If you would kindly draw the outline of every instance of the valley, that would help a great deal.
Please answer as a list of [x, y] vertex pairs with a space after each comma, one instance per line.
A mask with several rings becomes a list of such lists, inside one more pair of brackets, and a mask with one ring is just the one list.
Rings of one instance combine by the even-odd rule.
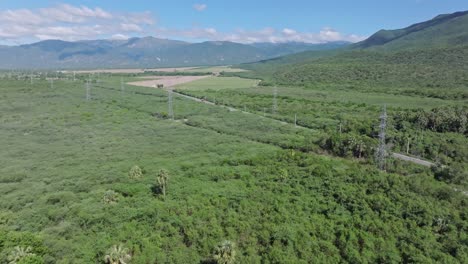
[[[213, 29], [197, 29], [196, 34], [209, 33], [210, 39], [199, 42], [142, 36], [117, 39], [74, 40], [52, 39], [13, 46], [0, 46], [0, 263], [25, 264], [103, 263], [108, 264], [191, 263], [205, 264], [272, 263], [468, 263], [468, 52], [468, 11], [442, 15], [399, 29], [378, 31], [365, 39], [325, 29], [316, 34], [285, 28], [281, 31], [263, 29], [258, 39], [251, 36], [252, 32], [240, 30], [226, 36]], [[148, 21], [146, 14], [105, 13], [104, 9], [62, 6], [80, 24], [93, 15], [95, 24], [106, 19], [117, 19], [125, 30], [132, 28], [129, 21]], [[210, 12], [211, 5], [195, 4], [192, 9], [199, 15]], [[214, 38], [217, 34], [235, 39], [247, 36], [249, 40], [239, 43]], [[148, 22], [142, 22], [140, 33], [154, 26]], [[14, 11], [5, 11], [2, 20], [12, 19]], [[298, 42], [301, 36], [321, 41]], [[76, 22], [60, 21], [61, 28]], [[0, 24], [0, 39], [6, 34]]]

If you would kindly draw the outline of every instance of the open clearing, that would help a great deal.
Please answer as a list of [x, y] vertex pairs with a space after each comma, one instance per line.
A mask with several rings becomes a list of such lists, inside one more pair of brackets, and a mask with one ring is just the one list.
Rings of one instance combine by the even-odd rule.
[[145, 77], [148, 78], [153, 78], [155, 79], [141, 81], [129, 82], [128, 84], [137, 86], [148, 87], [156, 87], [156, 86], [161, 84], [165, 87], [173, 87], [173, 86], [191, 82], [197, 80], [203, 79], [211, 76], [209, 75], [205, 75], [207, 76], [165, 76]]
[[[215, 73], [224, 72], [242, 72], [247, 71], [243, 69], [233, 68], [226, 66], [215, 66], [213, 67], [209, 66], [204, 67], [179, 67], [157, 68], [139, 68], [117, 69], [105, 69], [85, 70], [73, 71], [76, 73], [83, 73], [81, 74], [89, 73], [117, 73], [115, 74], [122, 73], [142, 73], [150, 71], [159, 72], [217, 72]], [[63, 71], [66, 72], [74, 72], [72, 71]]]
[[177, 88], [183, 90], [201, 91], [208, 90], [212, 90], [214, 91], [228, 89], [243, 89], [252, 88], [257, 86], [260, 80], [247, 79], [236, 77], [211, 77], [209, 78], [199, 79], [188, 84], [178, 85]]
[[146, 71], [170, 72], [182, 71], [186, 71], [191, 70], [197, 68], [195, 67], [182, 67], [180, 68], [163, 68], [143, 69], [102, 69], [90, 70], [74, 71], [77, 73], [143, 73]]

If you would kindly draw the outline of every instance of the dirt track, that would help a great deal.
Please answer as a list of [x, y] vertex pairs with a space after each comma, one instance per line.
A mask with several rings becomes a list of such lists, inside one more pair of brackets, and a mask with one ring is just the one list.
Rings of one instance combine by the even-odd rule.
[[210, 75], [207, 75], [203, 76], [161, 76], [149, 77], [145, 77], [145, 79], [152, 78], [151, 80], [147, 80], [131, 82], [127, 83], [130, 85], [140, 86], [147, 87], [157, 87], [158, 84], [162, 84], [166, 88], [173, 87], [173, 86], [181, 84], [186, 83], [205, 78], [212, 76]]

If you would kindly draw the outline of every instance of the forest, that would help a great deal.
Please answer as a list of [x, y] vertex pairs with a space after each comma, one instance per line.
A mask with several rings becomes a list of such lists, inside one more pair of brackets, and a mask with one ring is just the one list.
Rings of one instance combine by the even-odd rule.
[[[130, 86], [121, 91], [121, 78], [131, 82], [139, 76], [108, 74], [92, 77], [91, 99], [86, 101], [86, 76], [77, 74], [75, 82], [63, 73], [53, 83], [40, 74], [31, 82], [27, 75], [19, 75], [14, 78], [4, 73], [1, 84], [1, 137], [9, 152], [1, 152], [0, 198], [0, 263], [111, 263], [115, 258], [132, 263], [295, 263], [333, 262], [350, 263], [426, 263], [430, 262], [463, 263], [468, 259], [467, 230], [467, 198], [460, 190], [466, 189], [466, 176], [460, 176], [453, 165], [428, 168], [389, 158], [386, 173], [376, 167], [372, 158], [376, 142], [375, 135], [381, 110], [380, 95], [366, 97], [365, 103], [358, 92], [346, 102], [338, 92], [290, 87], [278, 87], [277, 110], [272, 112], [272, 87], [256, 86], [257, 81], [225, 77], [212, 77], [181, 86], [176, 90], [213, 101], [215, 105], [203, 104], [178, 95], [174, 97], [174, 120], [169, 119], [167, 94], [164, 90]], [[423, 140], [410, 141], [410, 152], [430, 159], [439, 157], [444, 164], [458, 164], [464, 174], [467, 154], [461, 146], [466, 143], [466, 108], [455, 100], [444, 101], [434, 98], [419, 99], [408, 96], [395, 96], [388, 106], [389, 123], [388, 142], [394, 150], [406, 152], [406, 135], [416, 131]], [[236, 107], [251, 114], [225, 109], [223, 105]], [[290, 125], [298, 112], [298, 126]], [[204, 88], [217, 86], [226, 83], [225, 89]], [[402, 108], [400, 104], [413, 105], [410, 109]], [[392, 95], [384, 94], [384, 98], [392, 100]]]

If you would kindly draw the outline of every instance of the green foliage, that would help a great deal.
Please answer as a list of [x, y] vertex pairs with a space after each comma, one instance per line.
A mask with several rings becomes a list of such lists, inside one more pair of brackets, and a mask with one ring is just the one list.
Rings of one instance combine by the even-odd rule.
[[31, 255], [27, 256], [23, 257], [25, 258], [21, 258], [21, 260], [16, 263], [18, 264], [43, 264], [45, 263], [43, 258], [39, 256], [35, 255]]
[[[85, 102], [83, 98], [83, 83], [57, 81], [55, 90], [51, 90], [47, 82], [38, 82], [33, 88], [22, 81], [7, 80], [0, 84], [0, 121], [2, 125], [0, 137], [6, 145], [0, 152], [0, 263], [7, 263], [8, 254], [16, 246], [31, 247], [33, 253], [48, 263], [97, 263], [107, 261], [104, 256], [131, 256], [132, 263], [198, 263], [212, 260], [219, 242], [227, 238], [235, 243], [236, 263], [338, 263], [421, 262], [464, 263], [467, 259], [467, 213], [466, 197], [445, 182], [436, 180], [429, 169], [400, 167], [407, 175], [380, 172], [360, 160], [337, 158], [323, 154], [316, 142], [326, 136], [339, 136], [338, 125], [342, 122], [342, 137], [374, 141], [373, 119], [378, 119], [379, 108], [375, 102], [362, 103], [340, 101], [332, 94], [318, 90], [292, 89], [280, 88], [278, 114], [266, 113], [266, 118], [191, 101], [178, 96], [173, 97], [176, 121], [154, 118], [154, 114], [167, 111], [167, 94], [160, 90], [126, 86], [126, 94], [121, 95], [119, 89], [120, 77], [102, 77], [101, 84], [93, 87], [93, 100]], [[423, 128], [417, 150], [460, 163], [465, 155], [463, 150], [451, 153], [454, 145], [461, 146], [466, 142], [464, 134], [439, 132]], [[218, 90], [216, 96], [230, 105], [244, 107], [262, 116], [264, 108], [271, 104], [271, 89], [260, 87], [244, 88], [250, 91]], [[126, 176], [130, 167], [136, 163], [154, 176], [162, 167], [170, 171], [170, 198], [163, 201], [152, 196], [151, 187], [156, 183], [154, 177], [141, 177], [137, 182]], [[415, 129], [415, 124], [405, 119], [400, 126], [389, 132], [389, 142], [399, 142]], [[108, 207], [102, 202], [105, 189], [118, 192], [119, 202]], [[291, 121], [296, 111], [305, 117], [298, 122], [307, 129], [277, 122], [281, 120]], [[389, 106], [389, 115], [412, 109]], [[199, 96], [211, 97], [215, 92], [191, 91]], [[396, 97], [406, 102], [422, 102], [409, 97]], [[124, 241], [125, 246], [112, 252], [112, 246]]]
[[449, 46], [465, 44], [468, 39], [465, 28], [468, 26], [468, 11], [461, 12], [457, 12], [452, 14], [440, 15], [430, 20], [412, 25], [406, 28], [395, 30], [381, 30], [363, 41], [353, 45], [354, 48], [371, 48], [388, 50], [424, 48], [431, 47]]

